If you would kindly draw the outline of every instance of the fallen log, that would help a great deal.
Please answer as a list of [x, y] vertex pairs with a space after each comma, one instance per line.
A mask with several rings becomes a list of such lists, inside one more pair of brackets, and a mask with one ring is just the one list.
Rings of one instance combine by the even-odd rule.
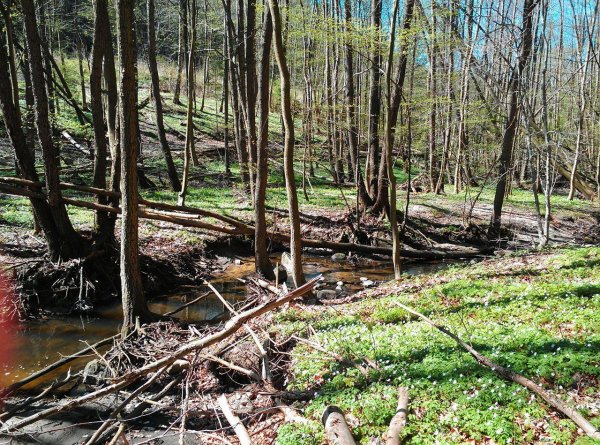
[[61, 132], [61, 134], [68, 142], [85, 155], [89, 157], [93, 156], [92, 155], [91, 151], [87, 148], [85, 147], [77, 141], [65, 130]]
[[280, 307], [289, 302], [310, 292], [321, 277], [318, 276], [280, 298], [262, 304], [239, 314], [225, 323], [223, 329], [209, 335], [184, 344], [171, 354], [167, 356], [149, 363], [141, 367], [137, 368], [114, 380], [112, 384], [80, 397], [40, 411], [32, 415], [12, 423], [6, 422], [0, 428], [0, 433], [10, 433], [43, 419], [50, 417], [56, 414], [70, 411], [88, 402], [95, 400], [124, 388], [136, 382], [142, 377], [154, 372], [163, 367], [169, 365], [191, 353], [200, 351], [221, 341], [237, 332], [244, 324], [253, 319]]
[[395, 303], [400, 307], [411, 314], [416, 316], [452, 339], [460, 346], [472, 355], [477, 362], [489, 368], [495, 373], [507, 380], [512, 381], [525, 387], [540, 397], [559, 412], [569, 418], [587, 434], [592, 439], [600, 440], [600, 433], [596, 427], [575, 410], [566, 405], [563, 401], [531, 380], [509, 369], [499, 365], [480, 353], [453, 333], [444, 327], [437, 324], [426, 316], [415, 310], [401, 303]]
[[12, 186], [6, 184], [0, 183], [0, 192], [5, 193], [9, 195], [13, 195], [26, 197], [36, 199], [46, 199], [46, 197], [43, 193], [39, 192], [34, 192], [27, 189]]
[[[140, 209], [138, 216], [144, 219], [157, 220], [171, 223], [187, 227], [193, 227], [226, 234], [235, 235], [240, 235], [245, 233], [244, 231], [234, 228], [220, 227], [194, 219], [173, 216], [154, 212], [150, 212]], [[67, 204], [79, 207], [120, 214], [122, 208], [99, 204], [95, 202], [78, 200], [70, 198], [63, 197], [62, 201]]]
[[[244, 228], [246, 232], [253, 233], [254, 229], [249, 227], [247, 224], [235, 218], [210, 211], [187, 206], [183, 206], [147, 200], [140, 197], [139, 204], [153, 209], [172, 211], [213, 218], [229, 224], [235, 227]], [[86, 193], [105, 196], [111, 198], [120, 198], [121, 194], [120, 192], [70, 183], [62, 182], [58, 185], [62, 189], [73, 190]], [[46, 185], [42, 182], [37, 182], [17, 177], [0, 177], [0, 182], [12, 183], [33, 188], [38, 190]], [[79, 203], [72, 202], [71, 205], [85, 206]], [[105, 210], [100, 208], [91, 208], [94, 210]], [[12, 189], [13, 193], [16, 190]]]
[[[190, 213], [213, 218], [231, 224], [234, 228], [223, 227], [201, 222], [195, 219], [147, 212], [140, 210], [139, 218], [160, 220], [188, 227], [195, 227], [219, 233], [234, 235], [247, 235], [252, 236], [255, 232], [254, 227], [233, 218], [209, 211], [174, 205], [143, 200], [139, 203], [149, 207], [161, 209], [178, 211], [182, 213]], [[433, 249], [421, 250], [405, 248], [401, 250], [401, 257], [410, 259], [437, 260], [470, 258], [492, 253], [493, 249], [462, 248], [454, 250], [443, 250]], [[374, 246], [352, 243], [343, 243], [324, 240], [318, 240], [302, 238], [302, 246], [307, 247], [327, 249], [337, 252], [356, 252], [366, 254], [376, 254], [388, 256], [392, 256], [392, 248], [382, 246]], [[76, 206], [114, 213], [120, 213], [120, 208], [63, 197], [63, 202]], [[33, 196], [29, 190], [12, 188], [0, 184], [0, 191], [10, 194], [32, 197], [43, 197], [43, 195], [37, 194]], [[268, 231], [267, 236], [271, 239], [282, 243], [289, 244], [290, 236], [283, 233]], [[38, 187], [40, 184], [32, 181], [20, 180], [23, 185], [30, 185]], [[82, 188], [69, 183], [68, 188], [77, 190]], [[91, 187], [86, 187], [88, 192], [95, 193]], [[0, 178], [1, 181], [8, 178]]]
[[[580, 192], [586, 199], [593, 201], [597, 199], [597, 196], [592, 185], [588, 184], [581, 176], [578, 172], [575, 172], [575, 176], [573, 179], [573, 184], [576, 190]], [[570, 182], [572, 175], [570, 170], [559, 163], [556, 163], [557, 170], [564, 178]]]
[[406, 425], [408, 410], [408, 387], [400, 387], [398, 393], [398, 399], [397, 410], [390, 423], [386, 438], [386, 445], [400, 445], [400, 434]]
[[324, 426], [327, 442], [331, 445], [357, 445], [348, 426], [343, 413], [337, 406], [327, 406], [324, 411], [322, 417], [322, 422]]

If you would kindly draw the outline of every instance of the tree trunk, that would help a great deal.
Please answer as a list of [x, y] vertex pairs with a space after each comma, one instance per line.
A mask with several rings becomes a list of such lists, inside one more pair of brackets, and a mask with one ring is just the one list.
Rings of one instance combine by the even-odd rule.
[[[391, 126], [391, 143], [393, 147], [395, 129], [398, 117], [403, 91], [404, 83], [406, 75], [407, 59], [406, 47], [399, 47], [399, 59], [394, 84], [394, 90], [390, 105], [389, 115]], [[380, 161], [378, 182], [377, 187], [377, 199], [371, 210], [374, 213], [380, 213], [389, 206], [388, 191], [387, 165], [386, 164], [387, 156], [382, 156]], [[403, 34], [407, 34], [411, 27], [414, 8], [415, 0], [407, 0], [405, 4], [405, 10], [403, 22]]]
[[[107, 157], [107, 142], [105, 129], [104, 112], [102, 100], [102, 74], [103, 60], [106, 54], [106, 39], [105, 34], [109, 25], [104, 21], [108, 19], [107, 8], [107, 0], [95, 0], [94, 5], [95, 11], [94, 34], [94, 41], [92, 49], [92, 54], [90, 78], [90, 95], [95, 143], [93, 181], [94, 187], [106, 189]], [[95, 230], [101, 243], [114, 244], [114, 224], [110, 222], [108, 212], [96, 211]], [[108, 201], [107, 197], [98, 195], [97, 199], [99, 204], [106, 205]]]
[[234, 134], [241, 179], [244, 190], [250, 190], [250, 182], [248, 168], [248, 154], [246, 149], [244, 121], [242, 117], [239, 90], [239, 86], [238, 65], [240, 62], [238, 58], [239, 54], [235, 49], [234, 25], [233, 25], [230, 0], [222, 0], [225, 13], [225, 17], [227, 38], [227, 51], [229, 67], [229, 84], [231, 94], [234, 124]]
[[277, 0], [269, 0], [269, 4], [273, 23], [273, 35], [275, 43], [275, 51], [281, 79], [281, 107], [285, 130], [284, 149], [284, 164], [286, 188], [287, 193], [290, 223], [290, 251], [292, 262], [292, 275], [295, 286], [299, 287], [306, 282], [302, 268], [302, 252], [300, 223], [298, 203], [293, 164], [294, 158], [294, 125], [291, 104], [291, 85], [284, 44], [281, 17]]
[[173, 99], [174, 104], [181, 105], [180, 99], [181, 89], [182, 72], [186, 69], [186, 57], [188, 50], [188, 43], [187, 39], [188, 35], [187, 24], [187, 0], [179, 0], [179, 33], [178, 58], [177, 73]]
[[187, 77], [188, 82], [187, 89], [187, 106], [186, 129], [186, 136], [184, 154], [184, 161], [183, 178], [178, 200], [179, 205], [184, 205], [188, 186], [190, 165], [193, 160], [193, 156], [195, 152], [194, 133], [193, 110], [195, 91], [195, 60], [194, 60], [196, 41], [196, 0], [191, 0], [191, 6], [188, 15], [190, 19], [189, 29], [191, 27], [190, 52], [189, 50]]
[[62, 196], [59, 186], [59, 177], [58, 170], [60, 161], [59, 152], [53, 141], [49, 118], [48, 98], [45, 79], [40, 37], [38, 31], [33, 0], [22, 0], [22, 12], [24, 17], [29, 58], [29, 63], [32, 80], [32, 88], [34, 96], [35, 119], [38, 137], [43, 154], [46, 185], [48, 193], [48, 202], [61, 240], [60, 255], [63, 259], [77, 258], [86, 254], [87, 247], [80, 235], [74, 230], [64, 205], [61, 200]]
[[368, 151], [369, 155], [366, 176], [369, 194], [375, 201], [377, 197], [378, 167], [380, 159], [379, 134], [379, 128], [381, 108], [381, 68], [382, 63], [380, 35], [381, 31], [382, 0], [371, 0], [371, 26], [376, 34], [375, 41], [372, 47], [370, 76], [371, 82], [369, 97], [369, 146]]
[[430, 38], [429, 70], [428, 75], [428, 85], [430, 100], [429, 123], [428, 165], [429, 187], [431, 192], [435, 194], [436, 188], [436, 181], [439, 174], [437, 156], [437, 133], [436, 129], [437, 105], [437, 35], [436, 4], [437, 0], [432, 0], [431, 5], [431, 23], [429, 32]]
[[120, 257], [122, 302], [124, 318], [122, 334], [128, 333], [138, 317], [142, 320], [147, 319], [149, 315], [142, 284], [139, 259], [138, 224], [138, 183], [137, 160], [139, 151], [137, 73], [135, 22], [134, 9], [136, 0], [117, 0], [117, 16], [119, 33], [118, 44], [121, 68], [121, 82], [119, 115], [121, 127], [120, 136], [122, 152], [121, 167], [121, 205], [122, 209], [121, 232], [121, 252]]
[[356, 102], [354, 80], [353, 57], [354, 52], [351, 33], [352, 31], [352, 20], [351, 1], [344, 2], [346, 39], [346, 88], [347, 110], [346, 114], [348, 126], [348, 145], [352, 167], [354, 174], [357, 190], [357, 199], [363, 207], [370, 207], [373, 203], [368, 194], [364, 183], [360, 165], [360, 161], [358, 139], [358, 130], [356, 120]]
[[[27, 143], [23, 129], [20, 115], [14, 102], [13, 92], [8, 82], [0, 82], [0, 104], [7, 132], [15, 153], [15, 157], [20, 175], [26, 179], [37, 182], [39, 181], [35, 168], [33, 156]], [[46, 200], [38, 198], [30, 198], [31, 203], [35, 217], [38, 222], [46, 240], [50, 259], [56, 262], [61, 256], [61, 239], [50, 208]], [[0, 30], [0, 76], [10, 76], [8, 60], [9, 55], [6, 51], [4, 33]]]
[[[223, 102], [224, 124], [224, 153], [225, 175], [228, 179], [231, 174], [230, 168], [229, 145], [229, 73], [230, 63], [227, 57], [225, 59], [223, 65]], [[224, 17], [224, 29], [223, 52], [224, 57], [226, 57], [228, 46], [227, 19]]]
[[517, 67], [513, 70], [509, 84], [509, 108], [502, 143], [502, 147], [499, 162], [499, 176], [494, 198], [493, 211], [489, 231], [490, 236], [495, 236], [499, 234], [501, 223], [502, 210], [507, 186], [507, 179], [510, 174], [513, 149], [517, 131], [520, 110], [522, 106], [520, 98], [521, 93], [520, 91], [521, 77], [528, 62], [532, 47], [532, 31], [533, 11], [538, 2], [534, 0], [524, 0], [523, 9], [523, 19], [521, 51], [519, 58]]
[[76, 29], [77, 37], [76, 35], [77, 44], [78, 62], [80, 82], [82, 109], [85, 110], [88, 108], [87, 103], [87, 96], [85, 82], [84, 69], [83, 65], [84, 55], [83, 45], [79, 33], [79, 29], [76, 24]]
[[268, 177], [268, 154], [267, 150], [268, 136], [269, 101], [270, 55], [273, 29], [271, 15], [268, 9], [264, 13], [263, 37], [261, 48], [261, 54], [259, 78], [259, 123], [256, 184], [255, 191], [255, 266], [256, 272], [261, 274], [268, 279], [273, 279], [274, 275], [267, 251], [267, 231], [265, 209], [266, 192]]
[[166, 136], [163, 119], [163, 113], [160, 89], [160, 84], [156, 56], [156, 37], [155, 30], [156, 26], [155, 19], [155, 4], [154, 0], [147, 0], [148, 49], [148, 62], [151, 79], [152, 94], [155, 104], [155, 117], [158, 136], [163, 154], [166, 163], [170, 184], [173, 191], [178, 192], [182, 189], [173, 160], [168, 142]]
[[389, 185], [389, 201], [390, 209], [388, 217], [390, 222], [392, 243], [392, 255], [395, 279], [398, 280], [401, 278], [401, 242], [399, 234], [397, 222], [396, 199], [396, 178], [393, 169], [393, 148], [395, 120], [392, 112], [391, 99], [392, 90], [391, 89], [394, 46], [396, 26], [396, 18], [398, 7], [398, 0], [394, 0], [394, 5], [391, 20], [390, 46], [388, 56], [386, 71], [386, 83], [385, 87], [386, 109], [385, 144], [384, 142], [385, 151], [387, 174]]
[[[120, 191], [121, 153], [118, 123], [118, 97], [115, 61], [109, 15], [108, 10], [108, 5], [100, 12], [104, 15], [103, 23], [106, 23], [106, 30], [103, 34], [106, 40], [105, 45], [105, 51], [103, 67], [104, 78], [107, 91], [106, 110], [106, 118], [108, 130], [108, 137], [112, 161], [110, 171], [110, 189], [113, 191]], [[109, 221], [111, 225], [110, 232], [114, 234], [116, 222], [116, 215], [111, 213], [109, 216]], [[111, 198], [110, 201], [113, 206], [119, 206], [119, 198]]]
[[245, 64], [244, 69], [245, 73], [244, 77], [246, 82], [245, 88], [246, 100], [246, 117], [247, 141], [249, 160], [250, 182], [254, 181], [257, 167], [257, 140], [256, 117], [257, 82], [256, 73], [256, 65], [255, 42], [254, 35], [256, 31], [256, 0], [248, 0], [246, 11], [246, 25], [244, 29], [245, 35], [244, 41], [245, 51]]

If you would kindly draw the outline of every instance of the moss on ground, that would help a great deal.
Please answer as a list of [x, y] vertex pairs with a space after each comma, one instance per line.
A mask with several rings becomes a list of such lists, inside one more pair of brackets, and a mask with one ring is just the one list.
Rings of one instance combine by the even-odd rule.
[[[594, 247], [516, 255], [452, 269], [428, 276], [406, 277], [401, 283], [388, 285], [369, 292], [361, 301], [307, 313], [292, 309], [280, 315], [278, 330], [298, 330], [310, 324], [316, 331], [310, 338], [330, 351], [341, 355], [350, 362], [359, 363], [370, 369], [368, 379], [354, 366], [342, 365], [327, 355], [302, 344], [295, 348], [290, 389], [317, 389], [317, 396], [305, 408], [305, 415], [315, 421], [311, 428], [322, 434], [318, 419], [327, 404], [336, 404], [346, 413], [355, 434], [362, 444], [384, 433], [395, 411], [398, 386], [410, 387], [410, 411], [408, 425], [403, 434], [406, 444], [486, 443], [507, 444], [556, 443], [593, 443], [578, 433], [574, 423], [559, 416], [526, 389], [497, 377], [491, 370], [481, 366], [450, 339], [426, 324], [409, 316], [397, 303], [408, 305], [446, 326], [493, 360], [541, 383], [600, 426], [599, 400], [600, 378], [600, 248]], [[322, 443], [307, 428], [288, 425], [280, 430], [278, 444], [309, 444]], [[369, 368], [367, 358], [377, 365]]]

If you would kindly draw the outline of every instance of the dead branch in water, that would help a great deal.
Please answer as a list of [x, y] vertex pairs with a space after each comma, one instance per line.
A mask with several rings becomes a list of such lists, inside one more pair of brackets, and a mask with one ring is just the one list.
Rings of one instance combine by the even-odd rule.
[[26, 426], [57, 414], [70, 411], [84, 404], [120, 390], [136, 382], [143, 377], [173, 363], [178, 360], [192, 353], [198, 352], [227, 338], [235, 333], [244, 326], [244, 324], [253, 319], [278, 308], [289, 302], [310, 292], [321, 277], [319, 276], [281, 297], [240, 313], [225, 323], [223, 328], [211, 334], [184, 344], [174, 352], [162, 358], [135, 369], [113, 380], [114, 383], [59, 405], [42, 410], [32, 415], [11, 423], [5, 423], [0, 429], [0, 433], [14, 433]]

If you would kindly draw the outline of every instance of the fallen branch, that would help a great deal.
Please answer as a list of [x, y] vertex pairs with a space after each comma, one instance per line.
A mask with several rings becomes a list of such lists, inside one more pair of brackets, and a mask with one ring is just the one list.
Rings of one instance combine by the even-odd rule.
[[257, 373], [253, 371], [236, 365], [232, 363], [211, 354], [207, 354], [200, 356], [213, 362], [221, 365], [234, 371], [247, 376], [257, 382], [260, 382], [261, 378]]
[[117, 379], [110, 385], [59, 405], [42, 410], [30, 416], [10, 424], [6, 423], [0, 428], [0, 433], [6, 433], [20, 429], [35, 422], [61, 412], [68, 412], [88, 402], [95, 400], [124, 388], [139, 380], [143, 376], [147, 375], [182, 358], [191, 353], [202, 350], [217, 343], [234, 334], [248, 321], [276, 309], [289, 302], [310, 292], [321, 277], [318, 276], [284, 296], [243, 312], [227, 321], [222, 329], [208, 336], [194, 340], [183, 345], [170, 355], [154, 361], [131, 371]]
[[413, 309], [400, 303], [395, 303], [399, 306], [411, 314], [416, 316], [438, 330], [451, 338], [460, 346], [466, 350], [475, 358], [477, 362], [489, 368], [494, 372], [504, 378], [519, 384], [525, 387], [540, 397], [555, 409], [573, 421], [578, 426], [590, 437], [597, 440], [600, 440], [600, 433], [591, 423], [575, 410], [566, 405], [564, 402], [531, 380], [509, 369], [497, 364], [485, 356], [481, 354], [472, 347], [446, 328], [437, 324], [429, 318]]
[[[13, 383], [0, 392], [0, 398], [4, 398], [10, 395], [22, 387], [63, 366], [89, 353], [94, 352], [98, 348], [111, 343], [117, 338], [120, 337], [120, 334], [106, 338], [75, 353], [60, 359], [40, 370], [19, 381]], [[5, 412], [0, 417], [0, 419], [5, 420]]]
[[400, 387], [398, 393], [398, 401], [396, 413], [390, 422], [389, 428], [387, 432], [386, 445], [400, 445], [400, 434], [406, 425], [408, 410], [408, 387]]
[[12, 407], [11, 409], [0, 414], [0, 421], [4, 421], [9, 418], [13, 416], [17, 413], [23, 410], [29, 406], [33, 403], [40, 400], [57, 389], [71, 382], [76, 379], [80, 378], [81, 373], [71, 374], [70, 373], [62, 380], [58, 380], [56, 381], [46, 388], [40, 393], [34, 396], [31, 396], [20, 402]]
[[324, 426], [327, 442], [331, 445], [355, 445], [356, 443], [346, 422], [343, 412], [337, 406], [327, 406], [324, 411], [322, 417], [322, 422]]
[[102, 435], [111, 425], [111, 424], [117, 420], [117, 416], [125, 409], [127, 405], [141, 394], [145, 390], [149, 387], [166, 371], [167, 367], [164, 367], [159, 370], [145, 383], [138, 388], [132, 393], [128, 395], [128, 397], [113, 410], [110, 415], [102, 424], [85, 444], [86, 445], [92, 445], [99, 442], [99, 440]]
[[180, 312], [186, 308], [207, 297], [212, 294], [208, 292], [207, 292], [190, 301], [175, 309], [164, 314], [163, 315], [167, 316], [171, 316], [176, 314]]
[[[156, 209], [169, 210], [213, 218], [231, 225], [233, 228], [214, 225], [183, 216], [176, 216], [146, 211], [140, 208], [139, 217], [147, 219], [159, 220], [187, 227], [194, 227], [214, 232], [232, 235], [252, 235], [256, 232], [253, 226], [227, 216], [204, 210], [149, 201], [141, 199], [139, 204]], [[431, 260], [470, 258], [492, 253], [494, 249], [481, 249], [457, 246], [457, 250], [421, 249], [401, 249], [401, 257], [414, 259]], [[366, 254], [392, 255], [391, 247], [365, 245], [353, 243], [344, 243], [303, 238], [301, 242], [302, 247], [307, 247], [328, 249], [337, 252], [356, 252]], [[77, 200], [63, 197], [63, 202], [75, 206], [112, 213], [121, 213], [120, 208], [98, 204], [94, 202]], [[0, 183], [0, 191], [9, 194], [39, 198], [45, 198], [44, 194], [34, 193], [28, 190], [5, 186]], [[268, 231], [267, 236], [271, 239], [286, 244], [290, 243], [290, 236], [283, 233]], [[43, 184], [20, 179], [19, 184], [26, 185], [38, 188]], [[84, 191], [82, 186], [61, 183], [61, 187]], [[85, 191], [90, 193], [105, 194], [91, 187], [85, 187]], [[0, 181], [7, 182], [17, 182], [12, 178], [2, 177]]]
[[341, 355], [337, 353], [328, 350], [319, 344], [310, 340], [294, 335], [292, 335], [291, 338], [312, 348], [329, 356], [338, 363], [343, 366], [355, 366], [361, 373], [365, 378], [369, 379], [369, 370], [359, 363], [349, 360], [345, 358]]
[[77, 141], [65, 130], [60, 134], [67, 140], [67, 141], [85, 155], [87, 156], [91, 156], [92, 155], [89, 149], [85, 147]]
[[288, 423], [292, 422], [302, 424], [310, 424], [310, 421], [297, 412], [298, 411], [286, 405], [281, 405], [276, 408], [283, 413], [285, 418], [285, 422]]
[[233, 429], [239, 440], [241, 445], [252, 445], [250, 437], [247, 430], [237, 415], [233, 414], [226, 397], [223, 393], [218, 399], [219, 405], [226, 419], [230, 425]]

